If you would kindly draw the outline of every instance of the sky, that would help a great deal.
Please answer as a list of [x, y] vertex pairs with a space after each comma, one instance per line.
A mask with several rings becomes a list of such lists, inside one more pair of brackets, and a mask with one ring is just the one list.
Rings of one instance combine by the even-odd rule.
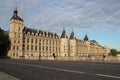
[[57, 34], [61, 35], [63, 28], [66, 30], [68, 37], [73, 30], [77, 38], [82, 40], [87, 33], [89, 40], [96, 40], [100, 45], [104, 46], [108, 46], [109, 48], [113, 48], [119, 50], [120, 52], [120, 0], [0, 0], [0, 28], [1, 28], [7, 31], [10, 28], [9, 21], [13, 14], [13, 9], [14, 11], [15, 6], [17, 6], [19, 16], [24, 17], [24, 26], [35, 29], [44, 30], [57, 33]]

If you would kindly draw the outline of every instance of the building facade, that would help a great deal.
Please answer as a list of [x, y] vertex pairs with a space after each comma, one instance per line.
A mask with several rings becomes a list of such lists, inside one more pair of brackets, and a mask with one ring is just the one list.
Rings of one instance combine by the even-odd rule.
[[86, 34], [83, 40], [79, 39], [76, 39], [74, 32], [72, 31], [69, 39], [64, 29], [60, 37], [57, 33], [55, 33], [43, 30], [37, 30], [25, 27], [23, 27], [24, 23], [24, 19], [18, 16], [18, 12], [17, 8], [15, 8], [13, 14], [12, 18], [10, 20], [10, 28], [9, 32], [10, 46], [10, 50], [8, 52], [8, 56], [12, 58], [19, 59], [23, 58], [26, 59], [34, 59], [38, 60], [43, 59], [55, 59], [53, 58], [60, 59], [67, 59], [72, 57], [73, 58], [77, 58], [86, 57], [90, 58], [91, 57], [107, 55], [109, 53], [109, 49], [105, 47], [101, 46], [94, 40], [89, 40]]

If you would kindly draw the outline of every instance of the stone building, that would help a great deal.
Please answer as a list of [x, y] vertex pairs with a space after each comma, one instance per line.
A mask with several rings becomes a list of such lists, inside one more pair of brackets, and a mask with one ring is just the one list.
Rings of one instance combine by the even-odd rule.
[[17, 6], [14, 10], [12, 18], [10, 20], [10, 28], [9, 32], [10, 44], [10, 50], [8, 52], [8, 56], [12, 58], [18, 59], [22, 58], [27, 59], [51, 59], [55, 58], [58, 59], [62, 59], [66, 58], [67, 59], [72, 58], [76, 59], [74, 58], [88, 57], [99, 56], [107, 55], [109, 52], [108, 48], [101, 46], [94, 40], [89, 40], [86, 34], [83, 40], [79, 39], [76, 39], [74, 32], [72, 31], [69, 39], [68, 37], [65, 30], [64, 29], [61, 36], [58, 35], [58, 34], [51, 32], [43, 30], [37, 30], [25, 27], [23, 27], [24, 23], [24, 19], [18, 16], [18, 13]]

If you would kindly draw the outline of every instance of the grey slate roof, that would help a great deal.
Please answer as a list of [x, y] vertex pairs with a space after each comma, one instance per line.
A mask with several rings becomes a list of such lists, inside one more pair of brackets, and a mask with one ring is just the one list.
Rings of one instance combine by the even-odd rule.
[[68, 38], [68, 37], [65, 30], [63, 30], [61, 37], [62, 38]]
[[84, 40], [84, 41], [88, 41], [89, 40], [87, 36], [88, 35], [85, 35]]
[[13, 15], [10, 20], [14, 19], [17, 20], [22, 21], [24, 20], [20, 17], [18, 15], [17, 6], [14, 10]]
[[59, 37], [56, 33], [44, 31], [42, 30], [37, 30], [25, 27], [24, 26], [23, 32], [26, 34], [28, 34], [29, 31], [30, 35], [33, 33], [34, 35], [37, 34], [43, 36], [43, 35], [46, 36], [48, 35], [48, 37], [55, 37], [59, 38]]
[[74, 32], [72, 31], [70, 35], [70, 39], [76, 39]]

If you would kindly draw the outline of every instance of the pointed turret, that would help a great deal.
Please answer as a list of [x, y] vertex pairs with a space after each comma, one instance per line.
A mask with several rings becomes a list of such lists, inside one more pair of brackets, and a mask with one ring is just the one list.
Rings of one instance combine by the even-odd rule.
[[61, 37], [62, 38], [68, 38], [68, 37], [65, 30], [63, 30]]
[[[69, 40], [68, 42], [68, 37], [64, 28], [60, 39], [60, 54], [61, 52], [60, 56], [65, 57], [67, 57], [69, 55], [68, 52], [68, 48], [69, 42], [68, 44]], [[64, 46], [64, 47], [63, 48], [63, 46]]]
[[72, 31], [70, 35], [70, 39], [76, 39], [74, 32]]
[[85, 35], [84, 40], [84, 41], [88, 41], [89, 40], [87, 36], [88, 35]]
[[76, 38], [74, 32], [72, 31], [70, 35], [69, 44], [69, 56], [73, 57], [74, 56], [76, 55]]

